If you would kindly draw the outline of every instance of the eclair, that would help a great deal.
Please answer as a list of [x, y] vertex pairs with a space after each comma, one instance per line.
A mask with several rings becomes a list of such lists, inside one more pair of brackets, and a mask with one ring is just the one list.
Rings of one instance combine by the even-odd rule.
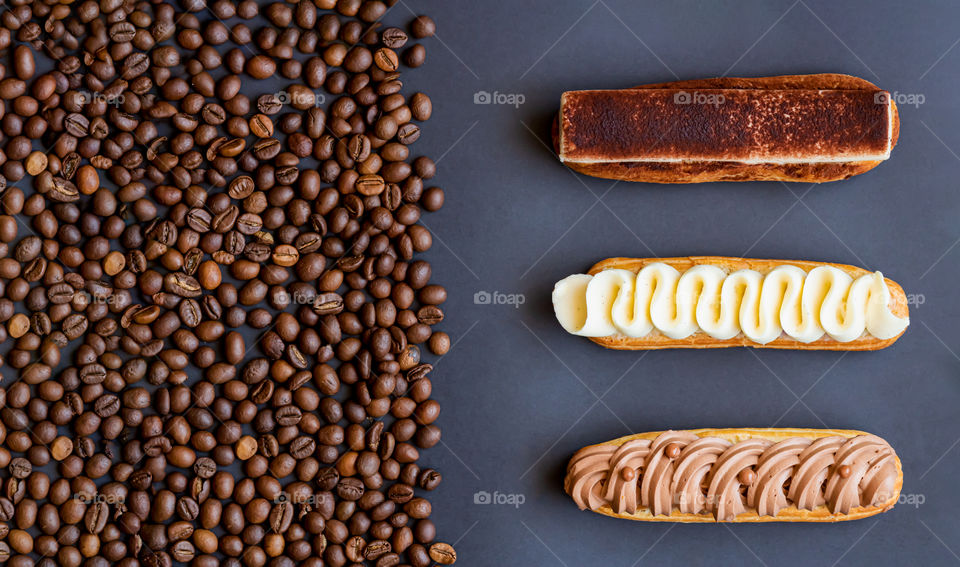
[[740, 346], [810, 350], [875, 350], [887, 347], [897, 340], [909, 324], [907, 297], [899, 285], [881, 274], [853, 266], [809, 261], [763, 260], [722, 257], [684, 257], [676, 258], [611, 258], [595, 264], [588, 273], [568, 276], [555, 285], [552, 296], [555, 314], [562, 327], [571, 334], [585, 336], [604, 347], [622, 350], [677, 348], [714, 348]]
[[889, 510], [897, 503], [903, 481], [901, 461], [887, 442], [877, 436], [856, 430], [772, 429], [706, 429], [642, 433], [583, 448], [575, 453], [567, 466], [564, 488], [579, 508], [614, 517], [642, 521], [699, 522], [831, 522], [861, 519]]
[[899, 135], [899, 114], [890, 94], [865, 80], [842, 74], [816, 74], [751, 78], [716, 78], [643, 85], [629, 89], [571, 91], [563, 93], [553, 133], [555, 151], [563, 164], [576, 171], [595, 177], [653, 183], [684, 183], [765, 180], [818, 183], [843, 179], [868, 171], [890, 157]]

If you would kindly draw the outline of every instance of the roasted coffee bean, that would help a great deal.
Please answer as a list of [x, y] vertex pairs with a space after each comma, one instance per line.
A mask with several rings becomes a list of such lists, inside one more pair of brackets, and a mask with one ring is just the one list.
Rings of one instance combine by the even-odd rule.
[[[426, 565], [456, 557], [436, 543], [429, 503], [413, 491], [436, 489], [441, 474], [416, 465], [420, 451], [440, 443], [439, 410], [418, 343], [442, 355], [452, 342], [441, 329], [446, 290], [432, 283], [430, 266], [414, 257], [432, 247], [431, 233], [419, 223], [421, 213], [443, 207], [444, 190], [423, 184], [437, 174], [434, 161], [410, 153], [433, 109], [428, 95], [410, 90], [398, 67], [422, 65], [426, 51], [398, 27], [380, 28], [390, 2], [349, 0], [266, 4], [256, 30], [241, 21], [261, 15], [257, 2], [215, 0], [207, 4], [84, 2], [73, 4], [15, 3], [2, 17], [0, 48], [16, 39], [0, 89], [4, 150], [0, 156], [0, 345], [0, 363], [11, 375], [0, 392], [0, 460], [10, 477], [0, 485], [0, 562], [16, 563], [35, 552], [43, 565], [94, 563], [293, 565], [302, 562]], [[278, 74], [294, 82], [272, 94], [261, 94], [255, 82]], [[435, 34], [434, 21], [418, 16], [409, 27], [415, 39]]]
[[407, 34], [402, 29], [394, 27], [384, 29], [381, 33], [381, 40], [386, 47], [393, 49], [398, 49], [403, 47], [406, 43], [408, 39]]
[[181, 272], [174, 272], [163, 277], [163, 284], [164, 290], [179, 297], [192, 298], [199, 297], [202, 293], [202, 289], [198, 281], [193, 277]]
[[408, 67], [415, 68], [422, 66], [424, 64], [426, 56], [426, 51], [423, 45], [419, 44], [408, 47], [404, 52], [403, 57], [404, 62]]
[[234, 199], [240, 200], [245, 199], [253, 193], [254, 189], [254, 180], [249, 176], [243, 175], [233, 179], [229, 185], [228, 194]]
[[194, 462], [194, 471], [198, 477], [205, 479], [211, 478], [216, 472], [217, 466], [213, 459], [207, 457], [203, 457]]
[[424, 38], [433, 36], [436, 32], [436, 24], [429, 16], [423, 15], [418, 15], [411, 24], [411, 30], [415, 38]]
[[351, 478], [346, 478], [340, 480], [336, 487], [338, 496], [343, 499], [349, 501], [356, 501], [363, 495], [364, 489], [364, 485], [359, 479]]
[[386, 47], [377, 50], [374, 55], [374, 62], [379, 69], [388, 72], [393, 72], [397, 70], [399, 66], [399, 62], [397, 54], [391, 49]]
[[294, 504], [289, 501], [282, 501], [275, 504], [271, 510], [269, 520], [269, 524], [272, 531], [276, 533], [285, 533], [289, 529], [294, 518]]
[[344, 305], [343, 299], [339, 294], [333, 293], [326, 293], [324, 294], [318, 295], [313, 305], [313, 309], [320, 315], [334, 315], [343, 311]]
[[97, 399], [94, 405], [94, 411], [99, 417], [104, 418], [117, 414], [121, 408], [120, 400], [117, 396], [110, 394], [106, 394], [97, 398]]
[[24, 458], [17, 457], [10, 462], [9, 471], [13, 478], [18, 479], [24, 479], [31, 475], [32, 469], [32, 465], [30, 461]]
[[453, 547], [449, 544], [437, 542], [430, 546], [429, 553], [430, 559], [441, 565], [451, 565], [455, 563], [457, 559], [456, 553]]
[[420, 135], [420, 128], [416, 125], [412, 123], [408, 123], [403, 125], [398, 129], [397, 136], [398, 141], [405, 145], [408, 145], [418, 140]]
[[442, 482], [442, 477], [440, 473], [432, 469], [426, 469], [421, 472], [418, 481], [418, 485], [423, 489], [429, 491], [434, 490]]
[[399, 483], [391, 486], [388, 493], [388, 497], [393, 501], [399, 504], [404, 504], [410, 501], [413, 497], [414, 492], [412, 487], [406, 484]]

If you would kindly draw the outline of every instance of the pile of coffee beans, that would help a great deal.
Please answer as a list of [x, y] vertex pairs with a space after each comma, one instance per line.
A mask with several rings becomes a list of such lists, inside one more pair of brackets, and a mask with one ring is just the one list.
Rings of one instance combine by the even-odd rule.
[[438, 541], [426, 493], [441, 484], [440, 472], [418, 465], [420, 452], [441, 441], [428, 359], [450, 349], [449, 335], [433, 329], [444, 320], [445, 289], [431, 282], [431, 265], [414, 257], [432, 246], [431, 233], [418, 222], [423, 211], [437, 211], [444, 203], [444, 190], [430, 185], [436, 164], [411, 152], [432, 112], [431, 98], [404, 85], [404, 70], [424, 64], [427, 49], [418, 40], [435, 34], [434, 20], [418, 15], [406, 29], [380, 24], [398, 15], [387, 0], [319, 0], [276, 2], [205, 0], [9, 0], [0, 7], [0, 538], [0, 562], [8, 566], [307, 566], [452, 564], [457, 558], [452, 546]]

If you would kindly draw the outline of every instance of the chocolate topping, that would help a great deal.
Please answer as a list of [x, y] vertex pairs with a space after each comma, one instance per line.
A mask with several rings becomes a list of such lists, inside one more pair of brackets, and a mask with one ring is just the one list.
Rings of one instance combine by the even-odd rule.
[[826, 504], [831, 514], [848, 514], [855, 507], [881, 505], [895, 495], [898, 476], [895, 452], [884, 440], [872, 435], [822, 437], [817, 439], [797, 437], [775, 442], [758, 436], [734, 443], [717, 437], [700, 437], [690, 432], [666, 431], [652, 439], [633, 439], [621, 445], [595, 445], [578, 451], [568, 465], [565, 488], [580, 508], [595, 510], [608, 506], [613, 513], [630, 515], [645, 507], [654, 515], [669, 515], [675, 510], [689, 514], [710, 514], [719, 521], [731, 521], [740, 514], [752, 511], [761, 516], [776, 516], [782, 509], [790, 507], [811, 510]]
[[699, 89], [694, 91], [665, 89], [644, 89], [570, 91], [563, 94], [559, 123], [561, 159], [568, 162], [695, 161], [737, 161], [751, 163], [856, 161], [866, 159], [887, 159], [893, 144], [889, 93], [881, 90], [831, 90]]

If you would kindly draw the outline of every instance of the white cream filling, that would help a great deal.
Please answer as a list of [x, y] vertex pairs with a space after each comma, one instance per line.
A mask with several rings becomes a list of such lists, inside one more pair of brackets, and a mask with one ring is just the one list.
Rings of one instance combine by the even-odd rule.
[[754, 343], [767, 344], [784, 334], [802, 343], [813, 342], [826, 335], [839, 342], [851, 342], [866, 332], [882, 341], [897, 336], [909, 325], [909, 318], [896, 317], [889, 308], [890, 292], [880, 271], [863, 275], [855, 280], [840, 269], [830, 266], [819, 266], [807, 272], [796, 266], [780, 266], [763, 275], [753, 270], [741, 270], [728, 274], [714, 265], [698, 265], [682, 273], [665, 263], [652, 263], [637, 273], [620, 269], [604, 270], [593, 276], [580, 274], [570, 276], [557, 283], [553, 292], [554, 311], [560, 324], [571, 334], [592, 337], [612, 336], [645, 337], [655, 330], [672, 339], [685, 339], [700, 330], [716, 340], [732, 339], [741, 333]]

